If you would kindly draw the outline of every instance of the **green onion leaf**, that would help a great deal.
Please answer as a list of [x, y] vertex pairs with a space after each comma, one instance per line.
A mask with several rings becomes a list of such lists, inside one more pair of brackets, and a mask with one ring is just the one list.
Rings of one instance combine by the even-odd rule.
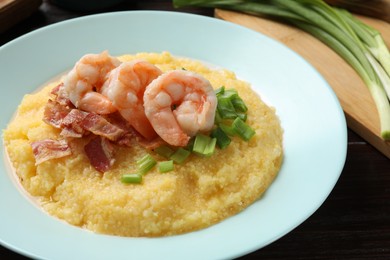
[[163, 161], [159, 163], [159, 172], [161, 173], [165, 173], [173, 170], [174, 168], [174, 161], [172, 160], [168, 160], [170, 161]]
[[233, 127], [231, 126], [226, 125], [221, 123], [221, 124], [218, 125], [218, 127], [220, 127], [223, 132], [227, 134], [229, 136], [235, 136], [236, 134], [236, 133]]
[[247, 114], [245, 113], [237, 113], [237, 117], [239, 118], [245, 122], [247, 119]]
[[225, 87], [223, 86], [215, 90], [216, 97], [217, 96], [219, 96], [223, 94], [225, 90]]
[[237, 95], [237, 97], [234, 97], [231, 102], [232, 102], [233, 105], [236, 111], [239, 112], [243, 113], [247, 112], [248, 109], [243, 100]]
[[238, 117], [233, 121], [232, 126], [235, 131], [243, 140], [248, 141], [255, 135], [255, 131], [241, 119]]
[[212, 138], [208, 136], [201, 134], [197, 134], [195, 140], [194, 144], [193, 151], [194, 152], [200, 155], [205, 156], [210, 156], [214, 153], [216, 141], [217, 141], [216, 138]]
[[142, 175], [146, 174], [148, 172], [155, 166], [157, 162], [155, 160], [150, 154], [146, 154], [146, 155], [136, 162], [138, 166], [138, 173]]
[[196, 135], [196, 136], [193, 148], [193, 152], [197, 153], [198, 154], [203, 155], [203, 153], [206, 147], [210, 141], [211, 138], [208, 136], [201, 134]]
[[195, 138], [196, 137], [192, 137], [192, 139], [191, 137], [187, 145], [184, 149], [190, 151], [190, 153], [193, 149]]
[[227, 98], [231, 100], [236, 99], [234, 98], [238, 98], [238, 94], [237, 90], [233, 89], [225, 89], [224, 94], [223, 92], [221, 96], [220, 94], [220, 97]]
[[207, 157], [211, 157], [209, 156], [213, 155], [214, 151], [215, 151], [215, 147], [217, 139], [215, 138], [211, 138], [209, 142], [205, 148], [203, 152], [203, 155]]
[[121, 182], [124, 183], [141, 183], [142, 181], [142, 175], [137, 173], [133, 173], [131, 174], [123, 174], [121, 177]]
[[222, 87], [216, 91], [218, 103], [217, 104], [216, 122], [217, 124], [223, 121], [223, 119], [230, 119], [234, 120], [236, 117], [240, 117], [245, 122], [247, 117], [246, 113], [248, 109], [244, 102], [238, 94], [237, 90], [233, 89], [225, 89], [225, 87]]
[[231, 140], [225, 132], [219, 127], [217, 127], [212, 131], [211, 136], [212, 137], [216, 138], [216, 143], [220, 149], [223, 149], [227, 147], [231, 142]]
[[169, 158], [172, 160], [176, 163], [181, 164], [186, 160], [191, 153], [191, 152], [182, 148], [180, 148]]
[[157, 147], [154, 151], [160, 155], [168, 159], [169, 159], [171, 155], [175, 152], [172, 148], [166, 145], [162, 145], [162, 146]]
[[222, 122], [223, 120], [220, 114], [219, 113], [218, 108], [215, 113], [215, 121], [214, 119], [215, 124], [218, 124]]
[[218, 100], [217, 106], [217, 110], [219, 114], [222, 119], [233, 119], [237, 117], [235, 109], [232, 103], [230, 98], [223, 97], [219, 97]]

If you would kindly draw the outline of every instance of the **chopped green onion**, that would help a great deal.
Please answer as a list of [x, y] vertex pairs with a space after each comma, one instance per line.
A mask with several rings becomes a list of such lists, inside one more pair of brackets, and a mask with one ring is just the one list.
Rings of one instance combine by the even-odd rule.
[[148, 172], [155, 166], [157, 162], [156, 161], [150, 154], [147, 154], [144, 156], [136, 162], [138, 166], [138, 170], [137, 172], [142, 175], [146, 174]]
[[215, 147], [217, 139], [215, 138], [211, 138], [209, 142], [206, 146], [203, 152], [203, 155], [207, 157], [209, 157], [214, 153], [215, 149]]
[[195, 140], [193, 150], [193, 152], [203, 156], [210, 156], [214, 153], [216, 141], [217, 141], [216, 138], [212, 138], [208, 136], [201, 134], [197, 134]]
[[191, 153], [191, 152], [182, 148], [180, 148], [169, 158], [172, 160], [176, 163], [181, 164], [186, 160]]
[[186, 147], [185, 146], [185, 150], [192, 151], [193, 149], [195, 138], [194, 137], [190, 138], [190, 139]]
[[154, 151], [160, 155], [168, 159], [171, 157], [171, 156], [175, 151], [170, 147], [166, 145], [162, 145], [162, 146], [157, 147]]
[[233, 121], [232, 126], [235, 131], [243, 140], [248, 141], [255, 135], [255, 131], [248, 125], [242, 120], [238, 117]]
[[163, 161], [159, 163], [159, 172], [164, 173], [168, 172], [173, 170], [174, 168], [173, 160], [168, 160], [170, 161]]
[[247, 108], [245, 104], [239, 95], [236, 89], [226, 89], [224, 92], [216, 96], [220, 99], [222, 98], [227, 99], [229, 99], [233, 105], [237, 113], [238, 112], [247, 112]]
[[216, 96], [220, 97], [227, 98], [231, 100], [232, 100], [238, 97], [238, 93], [237, 90], [233, 89], [225, 89], [225, 91], [219, 95]]
[[223, 97], [219, 97], [218, 100], [217, 106], [217, 110], [219, 114], [222, 119], [233, 119], [237, 117], [235, 109], [232, 103], [230, 98]]
[[213, 121], [217, 124], [221, 123], [223, 120], [218, 110], [218, 108], [215, 113], [215, 121]]
[[124, 183], [141, 183], [142, 181], [142, 175], [137, 173], [133, 173], [131, 174], [123, 174], [121, 177], [121, 182]]
[[196, 136], [193, 148], [193, 152], [194, 152], [198, 154], [202, 155], [211, 138], [207, 136], [202, 134], [201, 134], [196, 135]]
[[238, 94], [237, 90], [233, 89], [225, 89], [225, 87], [221, 87], [221, 88], [216, 90], [217, 99], [218, 101], [217, 105], [216, 122], [217, 124], [223, 120], [221, 119], [230, 119], [234, 120], [236, 117], [240, 117], [242, 120], [246, 121], [247, 115], [246, 116], [247, 108], [244, 102]]
[[232, 99], [232, 103], [236, 111], [239, 112], [243, 113], [247, 112], [248, 109], [243, 100], [237, 95], [237, 97], [235, 97]]
[[223, 149], [227, 147], [231, 142], [231, 140], [225, 132], [219, 127], [217, 127], [212, 131], [211, 136], [212, 137], [216, 138], [216, 144], [217, 144], [219, 148]]
[[[211, 137], [215, 138], [215, 141], [208, 137], [198, 135], [195, 140], [195, 145], [194, 152], [195, 152], [201, 155], [208, 156], [214, 152], [215, 142], [219, 148], [224, 149], [230, 144], [231, 140], [228, 136], [234, 136], [238, 134], [244, 139], [249, 140], [254, 133], [252, 133], [251, 128], [244, 123], [247, 119], [247, 112], [248, 108], [242, 99], [238, 94], [237, 90], [232, 88], [227, 89], [223, 86], [216, 90], [217, 102], [218, 100], [215, 120], [216, 128], [211, 132]], [[236, 122], [234, 126], [227, 126], [233, 121], [238, 118], [245, 126], [244, 128], [241, 123]], [[210, 150], [206, 148], [207, 146]]]
[[215, 90], [216, 97], [217, 96], [218, 96], [224, 93], [225, 89], [225, 87], [223, 86]]
[[231, 126], [226, 125], [222, 123], [218, 125], [219, 129], [220, 127], [222, 131], [223, 129], [223, 132], [229, 136], [235, 136], [236, 134], [236, 133], [233, 127]]
[[239, 118], [245, 122], [247, 119], [247, 114], [245, 113], [237, 113], [237, 117]]

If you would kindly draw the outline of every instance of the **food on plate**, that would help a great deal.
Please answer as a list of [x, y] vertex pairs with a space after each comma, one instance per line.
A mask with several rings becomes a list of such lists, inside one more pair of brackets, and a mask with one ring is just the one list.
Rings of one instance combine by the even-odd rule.
[[247, 83], [236, 78], [233, 72], [223, 69], [207, 66], [198, 61], [175, 57], [168, 53], [142, 53], [112, 57], [106, 52], [98, 54], [88, 54], [82, 57], [68, 73], [34, 93], [25, 95], [14, 118], [3, 132], [3, 136], [8, 155], [23, 188], [36, 199], [41, 207], [50, 214], [71, 224], [99, 233], [121, 236], [138, 237], [154, 237], [180, 234], [208, 227], [243, 210], [260, 198], [275, 178], [281, 166], [283, 155], [283, 131], [274, 108], [267, 106]]
[[144, 96], [144, 106], [146, 115], [149, 120], [160, 137], [169, 144], [175, 146], [186, 146], [191, 137], [196, 135], [199, 132], [206, 132], [211, 130], [214, 124], [215, 113], [217, 102], [216, 96], [213, 88], [210, 82], [203, 77], [195, 73], [183, 70], [173, 70], [163, 74], [151, 83], [146, 90]]
[[105, 95], [101, 94], [100, 89], [93, 89], [97, 86], [101, 87], [106, 80], [108, 73], [119, 65], [120, 61], [113, 57], [109, 56], [107, 52], [104, 52], [100, 54], [89, 54], [84, 56], [77, 62], [73, 68], [64, 78], [64, 90], [68, 95], [69, 99], [76, 107], [89, 112], [95, 112], [99, 114], [108, 114], [114, 112], [116, 109], [110, 100]]
[[162, 73], [160, 69], [148, 62], [140, 60], [134, 60], [129, 62], [124, 62], [115, 69], [111, 71], [108, 79], [102, 88], [102, 93], [112, 101], [114, 106], [118, 108], [119, 113], [143, 136], [148, 139], [152, 139], [157, 136], [145, 114], [143, 106], [143, 94], [147, 86]]

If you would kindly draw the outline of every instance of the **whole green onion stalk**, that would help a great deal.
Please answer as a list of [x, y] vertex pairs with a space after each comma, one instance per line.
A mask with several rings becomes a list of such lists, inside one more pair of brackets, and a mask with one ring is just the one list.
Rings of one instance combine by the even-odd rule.
[[376, 105], [380, 119], [381, 129], [381, 135], [384, 140], [390, 140], [390, 53], [381, 35], [378, 31], [362, 22], [358, 19], [351, 15], [348, 11], [330, 6], [322, 0], [212, 0], [173, 0], [173, 3], [176, 8], [188, 6], [218, 8], [237, 11], [249, 14], [274, 18], [278, 19], [291, 24], [311, 34], [323, 42], [335, 51], [352, 66], [366, 84]]

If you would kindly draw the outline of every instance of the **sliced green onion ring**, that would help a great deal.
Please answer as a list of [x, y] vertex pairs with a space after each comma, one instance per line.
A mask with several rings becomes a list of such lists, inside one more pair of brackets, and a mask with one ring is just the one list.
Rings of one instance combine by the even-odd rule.
[[191, 153], [191, 152], [185, 149], [181, 148], [180, 148], [169, 158], [172, 160], [176, 163], [181, 164], [186, 160]]
[[204, 156], [211, 156], [214, 152], [217, 139], [216, 138], [212, 138], [203, 134], [197, 134], [195, 140], [193, 150], [196, 154]]
[[216, 143], [220, 149], [223, 149], [227, 147], [231, 142], [231, 140], [225, 132], [219, 127], [217, 127], [212, 131], [211, 136], [212, 137], [216, 138]]
[[161, 173], [165, 173], [173, 170], [174, 168], [174, 161], [172, 160], [168, 160], [170, 161], [165, 161], [159, 162], [159, 172]]
[[129, 183], [127, 184], [134, 183], [141, 183], [142, 181], [142, 175], [137, 173], [134, 173], [130, 174], [123, 174], [121, 177], [121, 182], [124, 183]]
[[168, 159], [171, 157], [171, 156], [175, 151], [170, 147], [166, 145], [162, 145], [162, 146], [157, 147], [154, 151], [158, 154]]
[[243, 140], [248, 141], [255, 135], [255, 131], [241, 119], [238, 117], [233, 121], [232, 126], [235, 131]]
[[136, 162], [138, 166], [138, 173], [143, 175], [150, 171], [156, 164], [157, 163], [155, 159], [149, 154], [144, 155], [141, 159]]

